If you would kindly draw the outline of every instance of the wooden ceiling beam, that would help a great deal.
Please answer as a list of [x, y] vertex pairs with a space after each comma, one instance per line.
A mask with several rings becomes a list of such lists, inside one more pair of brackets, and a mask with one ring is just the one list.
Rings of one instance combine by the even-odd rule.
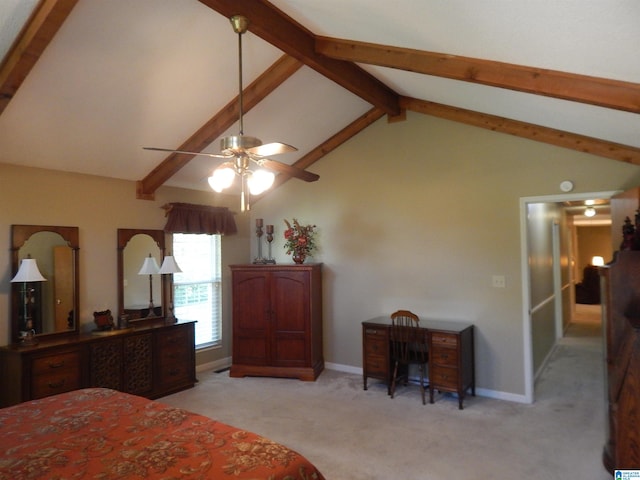
[[334, 59], [317, 53], [315, 48], [317, 36], [265, 0], [198, 0], [227, 18], [237, 14], [246, 16], [249, 21], [249, 31], [310, 67], [376, 107], [381, 108], [390, 116], [397, 116], [401, 114], [398, 104], [399, 95], [387, 86], [353, 62]]
[[[243, 90], [243, 100], [244, 114], [250, 110], [298, 70], [302, 67], [302, 63], [290, 56], [285, 54], [267, 70]], [[203, 150], [230, 127], [239, 119], [239, 98], [237, 96], [201, 127], [188, 139], [175, 150], [199, 152]], [[155, 168], [142, 180], [137, 182], [136, 193], [138, 199], [152, 199], [156, 190], [191, 160], [196, 155], [191, 155], [172, 153]]]
[[402, 97], [400, 103], [402, 107], [409, 110], [507, 134], [599, 156], [635, 165], [640, 165], [640, 148], [633, 147], [541, 126], [491, 115], [407, 97]]
[[517, 65], [493, 61], [397, 47], [324, 37], [316, 37], [316, 52], [331, 58], [392, 68], [490, 86], [557, 98], [640, 114], [640, 84], [544, 69]]
[[37, 6], [9, 51], [0, 66], [0, 115], [3, 112], [27, 76], [79, 0], [41, 0], [40, 4]]

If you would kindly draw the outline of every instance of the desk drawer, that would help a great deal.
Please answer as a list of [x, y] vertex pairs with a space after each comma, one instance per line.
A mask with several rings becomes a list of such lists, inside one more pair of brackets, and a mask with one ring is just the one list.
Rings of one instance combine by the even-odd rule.
[[431, 350], [429, 361], [433, 364], [445, 366], [456, 367], [458, 366], [458, 350], [455, 348], [444, 348], [440, 346], [434, 346], [435, 347]]
[[381, 355], [366, 355], [366, 361], [367, 373], [372, 376], [377, 375], [381, 375], [386, 376], [389, 368], [386, 357]]
[[441, 389], [450, 389], [457, 390], [459, 378], [458, 369], [450, 367], [434, 364], [430, 365], [429, 376], [430, 383], [436, 388]]
[[373, 336], [367, 338], [365, 344], [365, 355], [376, 355], [385, 356], [389, 348], [388, 343], [385, 338], [380, 338]]
[[434, 346], [438, 346], [454, 348], [458, 346], [459, 337], [457, 334], [440, 332], [431, 332], [432, 343]]

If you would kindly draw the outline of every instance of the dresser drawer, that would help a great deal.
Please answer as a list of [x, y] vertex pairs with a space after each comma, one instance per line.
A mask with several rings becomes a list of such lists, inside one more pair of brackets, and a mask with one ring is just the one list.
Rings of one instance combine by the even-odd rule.
[[58, 372], [71, 369], [79, 370], [80, 362], [80, 352], [74, 351], [47, 356], [34, 358], [32, 362], [32, 375], [45, 375], [54, 372]]
[[79, 351], [61, 353], [48, 356], [37, 357], [32, 360], [31, 395], [33, 399], [41, 398], [77, 389], [81, 387], [81, 357]]
[[172, 348], [161, 351], [158, 357], [158, 363], [162, 369], [169, 368], [178, 364], [184, 364], [189, 360], [190, 356], [185, 346], [175, 346]]
[[458, 386], [459, 377], [457, 368], [448, 367], [435, 364], [431, 364], [429, 370], [429, 381], [435, 388], [442, 389], [451, 389], [456, 390]]
[[458, 350], [454, 348], [444, 348], [440, 346], [435, 346], [435, 344], [430, 353], [429, 359], [430, 363], [438, 365], [457, 367], [458, 365]]
[[185, 328], [176, 328], [170, 330], [164, 331], [158, 334], [158, 346], [161, 348], [160, 352], [162, 355], [163, 349], [169, 349], [178, 347], [183, 349], [188, 347], [189, 343], [189, 330]]
[[459, 336], [456, 334], [441, 332], [431, 332], [431, 341], [434, 346], [451, 347], [457, 347], [458, 343]]
[[173, 362], [173, 364], [161, 366], [161, 372], [159, 382], [162, 388], [167, 388], [191, 382], [191, 368], [188, 362], [186, 361], [181, 361]]
[[37, 399], [81, 388], [80, 369], [78, 365], [75, 370], [60, 371], [59, 373], [53, 373], [37, 376], [32, 378], [32, 399]]

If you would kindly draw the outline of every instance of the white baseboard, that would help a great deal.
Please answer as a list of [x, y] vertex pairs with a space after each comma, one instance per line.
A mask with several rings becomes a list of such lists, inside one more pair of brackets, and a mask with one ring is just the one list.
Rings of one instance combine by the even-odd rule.
[[[504, 392], [480, 388], [476, 388], [476, 395], [484, 397], [520, 403], [530, 403], [527, 400], [525, 395], [519, 395], [508, 392]], [[363, 371], [361, 367], [357, 367], [346, 365], [327, 362], [324, 366], [328, 369], [346, 373], [363, 375]]]
[[[489, 398], [514, 402], [519, 403], [532, 403], [527, 401], [526, 396], [522, 395], [481, 388], [476, 388], [476, 395]], [[196, 372], [213, 371], [219, 371], [230, 367], [232, 362], [231, 357], [227, 357], [215, 361], [202, 364], [196, 366]], [[356, 367], [349, 365], [340, 364], [329, 362], [325, 362], [325, 368], [332, 370], [351, 374], [362, 375], [363, 371], [361, 367]]]

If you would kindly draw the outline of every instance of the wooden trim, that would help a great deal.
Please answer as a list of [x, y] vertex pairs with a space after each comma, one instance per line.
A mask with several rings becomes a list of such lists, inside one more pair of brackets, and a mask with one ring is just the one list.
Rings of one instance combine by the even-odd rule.
[[402, 96], [400, 103], [403, 108], [417, 112], [487, 129], [553, 145], [636, 165], [640, 165], [640, 148], [633, 147], [554, 129], [496, 116], [430, 102]]
[[547, 96], [614, 109], [636, 113], [640, 113], [640, 84], [544, 69], [460, 56], [347, 40], [323, 37], [316, 37], [315, 52], [337, 59], [387, 67], [523, 92]]
[[[256, 105], [300, 68], [303, 64], [288, 55], [282, 55], [269, 69], [243, 90], [243, 105], [245, 114]], [[175, 150], [200, 152], [210, 144], [236, 122], [239, 117], [239, 99], [236, 97]], [[153, 195], [156, 190], [191, 160], [196, 155], [189, 155], [172, 153], [156, 167], [142, 180], [137, 182], [136, 193], [138, 199], [154, 199]]]
[[316, 38], [314, 34], [265, 0], [198, 0], [227, 18], [240, 13], [249, 19], [249, 31], [302, 62], [306, 65], [377, 107], [382, 109], [388, 114], [394, 116], [400, 113], [398, 104], [399, 95], [389, 87], [354, 63], [334, 59], [317, 53], [315, 49]]
[[41, 0], [9, 51], [0, 67], [0, 114], [3, 112], [29, 73], [79, 0]]

